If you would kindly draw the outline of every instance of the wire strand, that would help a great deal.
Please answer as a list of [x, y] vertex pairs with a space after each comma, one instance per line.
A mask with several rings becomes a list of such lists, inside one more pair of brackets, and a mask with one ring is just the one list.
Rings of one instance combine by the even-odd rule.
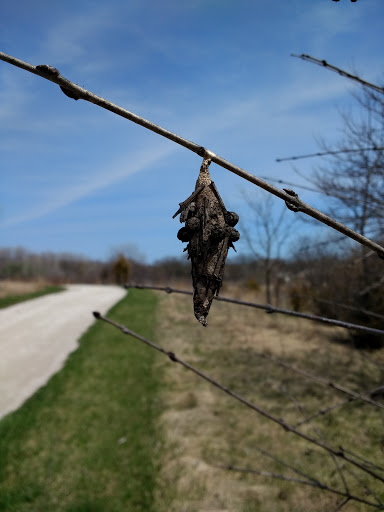
[[275, 416], [261, 407], [251, 402], [229, 388], [223, 385], [211, 377], [194, 366], [181, 359], [174, 353], [165, 349], [159, 345], [136, 333], [124, 325], [118, 323], [109, 318], [102, 315], [98, 312], [92, 312], [95, 318], [105, 322], [116, 328], [126, 335], [128, 335], [137, 339], [145, 344], [167, 356], [171, 361], [179, 364], [194, 373], [248, 408], [283, 428], [286, 432], [290, 432], [325, 451], [343, 459], [376, 479], [384, 483], [384, 477], [363, 463], [340, 446], [336, 449], [324, 442], [316, 439], [307, 434], [296, 429], [281, 419]]
[[308, 62], [310, 62], [326, 68], [339, 74], [340, 75], [357, 82], [358, 83], [363, 86], [371, 89], [384, 95], [384, 88], [364, 80], [359, 77], [348, 72], [329, 63], [325, 60], [321, 60], [306, 54], [296, 55], [298, 54], [291, 54], [292, 57], [298, 58]]
[[[351, 330], [355, 330], [375, 335], [382, 336], [384, 335], [384, 330], [377, 329], [329, 318], [306, 313], [304, 313], [278, 308], [268, 304], [265, 305], [241, 300], [218, 296], [214, 296], [214, 299], [218, 301], [231, 303], [243, 306], [251, 307], [264, 310], [268, 313], [272, 314], [273, 313], [282, 314], [295, 317], [319, 322], [344, 328]], [[170, 287], [165, 287], [150, 285], [126, 284], [124, 288], [148, 289], [162, 291], [169, 293], [177, 293], [187, 295], [193, 295], [193, 291], [175, 289]]]
[[289, 161], [317, 157], [328, 156], [345, 153], [350, 153], [366, 151], [379, 151], [384, 150], [384, 147], [380, 147], [372, 146], [374, 147], [361, 148], [357, 149], [353, 148], [348, 148], [340, 150], [333, 150], [321, 152], [312, 153], [287, 157], [277, 158], [274, 160], [277, 162]]

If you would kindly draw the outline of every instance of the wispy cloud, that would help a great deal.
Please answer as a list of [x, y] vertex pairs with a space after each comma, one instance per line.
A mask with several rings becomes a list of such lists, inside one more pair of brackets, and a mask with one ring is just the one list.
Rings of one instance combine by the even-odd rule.
[[324, 36], [331, 37], [342, 33], [353, 32], [356, 28], [356, 24], [359, 18], [359, 13], [358, 6], [344, 5], [340, 4], [338, 5], [327, 2], [321, 2], [310, 6], [308, 10], [303, 11], [301, 22], [308, 25], [316, 26], [318, 31], [323, 33]]
[[[50, 26], [42, 40], [41, 53], [48, 58], [52, 58], [57, 65], [69, 63], [73, 64], [78, 59], [83, 58], [90, 49], [97, 47], [100, 39], [107, 31], [112, 30], [116, 19], [115, 11], [106, 4], [89, 9], [82, 13], [79, 8], [76, 13], [72, 12], [70, 16], [65, 16], [65, 10], [62, 14], [61, 20]], [[100, 67], [100, 59], [95, 59], [99, 65]]]
[[0, 120], [8, 126], [11, 121], [23, 112], [28, 102], [32, 101], [34, 97], [34, 93], [28, 87], [30, 80], [27, 75], [26, 80], [20, 80], [19, 74], [15, 74], [13, 69], [6, 65], [3, 65], [1, 70], [0, 79]]
[[160, 161], [168, 156], [175, 150], [174, 146], [167, 144], [160, 144], [151, 147], [151, 151], [141, 151], [136, 154], [122, 155], [106, 168], [99, 169], [91, 174], [83, 175], [81, 179], [77, 179], [73, 186], [52, 190], [46, 189], [42, 192], [44, 197], [40, 197], [38, 203], [33, 206], [22, 213], [5, 219], [2, 223], [2, 227], [8, 227], [44, 217], [59, 209], [67, 206], [74, 202], [91, 195], [96, 192], [117, 183], [138, 172], [145, 170], [155, 163]]
[[[335, 47], [335, 41], [337, 37], [351, 33], [355, 33], [359, 26], [359, 18], [361, 15], [358, 5], [350, 5], [350, 2], [341, 2], [337, 4], [329, 1], [330, 2], [307, 3], [306, 8], [301, 10], [296, 20], [295, 28], [301, 35], [301, 39], [306, 34], [306, 47], [301, 50], [305, 53], [312, 52], [321, 53], [329, 51], [332, 47], [333, 53], [338, 50]], [[324, 54], [321, 58], [327, 58]]]

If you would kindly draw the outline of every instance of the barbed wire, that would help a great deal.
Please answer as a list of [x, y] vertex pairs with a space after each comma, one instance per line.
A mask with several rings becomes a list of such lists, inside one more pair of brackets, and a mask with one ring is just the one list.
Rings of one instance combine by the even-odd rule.
[[362, 79], [358, 76], [350, 73], [329, 63], [325, 60], [321, 60], [306, 54], [296, 55], [298, 54], [291, 54], [292, 57], [298, 58], [308, 62], [310, 62], [326, 68], [339, 74], [340, 75], [352, 80], [364, 86], [382, 94], [384, 94], [384, 88], [372, 83]]
[[36, 66], [30, 64], [0, 51], [0, 60], [25, 70], [59, 85], [64, 94], [75, 100], [81, 99], [92, 103], [133, 122], [180, 145], [202, 157], [209, 156], [211, 161], [285, 201], [288, 208], [295, 212], [301, 212], [342, 233], [346, 236], [371, 249], [384, 259], [384, 248], [378, 244], [302, 201], [293, 190], [286, 189], [282, 190], [261, 179], [208, 150], [204, 147], [186, 139], [127, 110], [85, 89], [63, 77], [57, 68], [45, 64]]
[[[262, 179], [269, 179], [269, 181], [275, 182], [280, 184], [292, 186], [298, 188], [323, 195], [334, 199], [351, 201], [351, 197], [344, 196], [339, 194], [335, 195], [329, 192], [327, 192], [311, 187], [275, 178], [270, 178], [265, 176], [261, 176]], [[355, 198], [354, 201], [356, 203], [367, 204], [368, 201], [364, 199], [359, 199]], [[374, 202], [380, 204], [378, 205], [384, 206], [384, 202], [379, 200], [375, 198]], [[376, 209], [378, 212], [383, 211], [380, 207]]]
[[278, 162], [288, 161], [318, 157], [328, 156], [345, 153], [350, 153], [366, 151], [379, 151], [384, 150], [384, 147], [371, 146], [373, 147], [361, 148], [357, 149], [353, 148], [350, 148], [338, 150], [332, 150], [321, 152], [312, 153], [306, 154], [287, 157], [276, 158], [275, 161]]
[[[341, 446], [335, 448], [325, 441], [317, 439], [305, 433], [298, 430], [284, 420], [275, 416], [261, 407], [251, 402], [228, 387], [218, 382], [216, 379], [180, 358], [173, 352], [166, 349], [154, 342], [129, 329], [128, 327], [100, 314], [98, 311], [93, 313], [96, 319], [106, 322], [123, 333], [137, 339], [148, 346], [166, 356], [173, 362], [178, 363], [188, 370], [194, 373], [212, 385], [253, 411], [283, 428], [285, 432], [289, 432], [328, 453], [345, 461], [374, 479], [384, 483], [384, 477], [381, 473], [382, 469], [368, 464], [362, 456], [357, 455]], [[374, 507], [383, 506], [381, 502], [374, 503], [346, 492], [342, 491], [337, 491], [338, 494], [342, 492], [342, 495], [350, 500], [358, 501]], [[322, 486], [320, 482], [320, 485], [323, 489], [332, 492], [327, 486]], [[313, 481], [309, 478], [307, 482]]]
[[313, 297], [314, 296], [294, 293], [292, 296], [293, 297], [303, 298], [312, 300], [312, 301], [326, 304], [340, 308], [358, 312], [363, 313], [368, 316], [376, 317], [377, 318], [384, 319], [384, 315], [368, 310], [354, 306], [325, 299]]
[[[269, 304], [261, 304], [219, 296], [214, 296], [214, 299], [218, 301], [231, 303], [243, 306], [252, 307], [258, 309], [265, 310], [268, 314], [276, 313], [314, 321], [336, 326], [352, 330], [355, 330], [375, 335], [384, 336], [384, 330], [372, 328], [360, 325], [320, 316], [307, 313], [303, 313], [276, 307]], [[163, 291], [169, 294], [172, 293], [177, 293], [187, 295], [193, 295], [193, 291], [175, 289], [168, 286], [166, 287], [152, 285], [130, 284], [125, 284], [125, 288], [147, 289]]]

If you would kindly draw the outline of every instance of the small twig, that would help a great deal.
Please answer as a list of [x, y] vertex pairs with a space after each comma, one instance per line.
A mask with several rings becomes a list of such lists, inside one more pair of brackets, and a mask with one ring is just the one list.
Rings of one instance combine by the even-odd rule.
[[[376, 335], [383, 336], [384, 334], [384, 330], [377, 329], [338, 320], [300, 312], [278, 308], [268, 304], [264, 305], [256, 303], [223, 297], [219, 296], [215, 296], [214, 299], [218, 301], [231, 303], [243, 306], [246, 306], [264, 310], [268, 313], [273, 313], [282, 314], [305, 319], [315, 321], [348, 329], [356, 330]], [[150, 289], [167, 292], [168, 293], [177, 293], [187, 295], [193, 295], [193, 291], [175, 289], [170, 287], [164, 287], [148, 285], [142, 285], [126, 284], [125, 288]]]
[[258, 447], [252, 446], [252, 450], [257, 452], [268, 458], [289, 469], [308, 480], [312, 481], [317, 484], [319, 484], [319, 481], [315, 478], [311, 476], [292, 465], [286, 462], [272, 454]]
[[[325, 299], [318, 298], [311, 295], [293, 294], [292, 296], [296, 297], [309, 299], [316, 302], [327, 304], [344, 309], [349, 309], [347, 310], [355, 311], [366, 314], [366, 315], [379, 318], [384, 319], [384, 315], [367, 310], [363, 308], [359, 308], [351, 305]], [[373, 253], [369, 253], [370, 256]]]
[[327, 414], [333, 410], [341, 407], [352, 402], [358, 400], [354, 397], [348, 397], [348, 399], [339, 402], [335, 404], [328, 407], [322, 409], [313, 414], [307, 418], [300, 421], [294, 424], [295, 428], [299, 427], [315, 419], [320, 416], [323, 416]]
[[340, 449], [346, 453], [347, 453], [359, 460], [367, 467], [378, 470], [382, 472], [384, 472], [384, 468], [379, 466], [364, 458], [352, 451], [344, 448], [345, 447], [340, 447]]
[[[313, 430], [318, 436], [322, 442], [327, 442], [324, 436], [318, 427], [309, 420], [307, 419], [307, 415], [302, 404], [292, 395], [288, 393], [288, 395], [291, 400], [295, 404], [297, 409], [302, 415], [310, 424]], [[330, 453], [329, 454], [333, 461], [335, 465], [337, 471], [339, 475], [344, 488], [347, 495], [350, 495], [350, 491], [347, 483], [338, 460], [336, 456]]]
[[349, 148], [351, 149], [346, 149], [320, 152], [308, 154], [292, 156], [290, 157], [276, 158], [275, 162], [281, 162], [286, 161], [303, 159], [315, 157], [319, 157], [339, 154], [342, 153], [351, 153], [365, 151], [379, 151], [384, 150], [384, 147], [377, 147], [376, 146], [372, 147], [355, 149]]
[[351, 498], [349, 497], [348, 497], [340, 503], [334, 511], [335, 512], [339, 512], [337, 511], [341, 510], [341, 508], [349, 502]]
[[318, 59], [306, 54], [297, 55], [295, 54], [291, 54], [293, 57], [302, 59], [302, 60], [310, 62], [329, 69], [339, 74], [340, 75], [357, 82], [365, 87], [372, 89], [377, 92], [384, 94], [384, 88], [364, 80], [357, 76], [347, 72], [337, 67], [330, 64], [325, 60]]
[[352, 468], [346, 467], [346, 471], [365, 489], [365, 491], [376, 499], [378, 505], [383, 505], [382, 501], [380, 499], [376, 494], [359, 476], [355, 474], [356, 473], [350, 469]]
[[220, 383], [208, 375], [186, 362], [179, 358], [172, 352], [166, 350], [160, 346], [127, 328], [126, 326], [118, 323], [102, 315], [98, 312], [93, 312], [95, 318], [110, 324], [125, 334], [135, 338], [167, 356], [173, 362], [178, 363], [241, 403], [258, 414], [268, 419], [283, 428], [286, 432], [290, 432], [299, 437], [316, 446], [345, 460], [370, 475], [374, 478], [384, 483], [384, 478], [373, 470], [353, 458], [340, 447], [336, 449], [294, 428], [283, 420], [277, 417], [260, 407], [250, 402], [246, 399]]
[[315, 487], [334, 494], [345, 497], [347, 499], [343, 502], [343, 506], [348, 500], [353, 500], [370, 506], [377, 507], [377, 504], [359, 497], [330, 487], [320, 482], [311, 480], [302, 480], [297, 478], [291, 477], [286, 476], [286, 475], [269, 472], [262, 471], [251, 468], [234, 466], [235, 465], [217, 465], [216, 467], [223, 469], [237, 472], [254, 474], [258, 475], [282, 480], [310, 486]]
[[310, 486], [319, 488], [325, 490], [330, 490], [326, 485], [316, 480], [305, 480], [287, 476], [286, 475], [263, 471], [252, 468], [235, 466], [236, 465], [213, 465], [213, 466], [221, 469], [239, 472], [256, 474], [262, 476], [270, 477], [278, 479]]
[[235, 174], [285, 201], [287, 205], [291, 205], [291, 210], [302, 212], [338, 231], [359, 243], [371, 249], [384, 259], [384, 247], [383, 247], [302, 201], [297, 195], [293, 195], [270, 184], [208, 150], [202, 146], [190, 141], [123, 108], [104, 99], [64, 78], [57, 69], [47, 65], [34, 66], [0, 51], [0, 59], [8, 63], [39, 76], [59, 85], [62, 91], [68, 96], [76, 100], [81, 99], [95, 104], [148, 129], [186, 148], [202, 157], [208, 153], [213, 162]]
[[379, 287], [384, 284], [384, 276], [382, 276], [382, 278], [378, 281], [367, 286], [357, 294], [360, 296], [366, 295], [369, 292]]
[[[320, 416], [324, 416], [333, 410], [344, 406], [358, 400], [358, 398], [350, 396], [348, 399], [341, 401], [326, 408], [320, 410], [315, 413], [307, 418], [296, 423], [294, 426], [296, 428]], [[371, 396], [376, 392], [383, 389], [384, 386], [379, 386], [365, 393], [365, 395]]]
[[290, 370], [302, 376], [336, 390], [374, 406], [379, 408], [384, 409], [384, 404], [373, 400], [369, 397], [355, 392], [347, 388], [325, 378], [320, 376], [317, 376], [306, 371], [298, 368], [275, 357], [259, 352], [255, 352], [255, 354], [276, 364], [280, 366]]

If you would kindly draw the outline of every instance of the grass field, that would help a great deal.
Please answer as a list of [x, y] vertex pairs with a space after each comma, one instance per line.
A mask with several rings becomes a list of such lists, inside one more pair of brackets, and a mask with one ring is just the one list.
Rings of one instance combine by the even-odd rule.
[[63, 291], [65, 288], [61, 286], [52, 285], [42, 282], [32, 282], [10, 281], [9, 280], [0, 282], [0, 308], [4, 308], [24, 301], [29, 300], [48, 294]]
[[[47, 512], [152, 511], [154, 486], [161, 449], [161, 435], [157, 422], [160, 405], [158, 399], [161, 373], [152, 371], [156, 356], [153, 352], [107, 326], [97, 323], [81, 339], [79, 350], [70, 355], [65, 367], [17, 411], [4, 418], [0, 423], [0, 510], [10, 512], [42, 511]], [[110, 316], [120, 322], [126, 321], [145, 336], [154, 337], [154, 315], [157, 299], [151, 292], [143, 293], [133, 291], [110, 311]]]
[[[15, 512], [39, 511], [92, 512], [152, 511], [161, 512], [333, 512], [344, 499], [319, 489], [257, 475], [226, 470], [222, 466], [233, 465], [300, 478], [298, 474], [277, 461], [276, 457], [329, 486], [374, 502], [376, 498], [384, 500], [383, 484], [342, 460], [335, 461], [330, 455], [251, 411], [185, 369], [109, 325], [98, 321], [82, 338], [79, 349], [70, 356], [66, 366], [17, 411], [0, 422], [0, 510]], [[207, 329], [194, 319], [190, 297], [131, 289], [127, 297], [110, 311], [109, 317], [170, 350], [259, 406], [292, 425], [305, 420], [317, 411], [346, 400], [346, 395], [307, 379], [270, 361], [274, 357], [356, 391], [367, 391], [383, 383], [384, 350], [364, 354], [347, 346], [345, 331], [302, 320], [267, 314], [248, 308], [217, 302], [213, 304]], [[335, 447], [341, 445], [382, 468], [384, 456], [384, 410], [354, 400], [296, 428]], [[375, 508], [349, 500], [341, 509], [347, 512], [364, 512]], [[244, 298], [261, 302], [260, 296], [243, 297]], [[233, 297], [233, 289], [223, 293]]]

